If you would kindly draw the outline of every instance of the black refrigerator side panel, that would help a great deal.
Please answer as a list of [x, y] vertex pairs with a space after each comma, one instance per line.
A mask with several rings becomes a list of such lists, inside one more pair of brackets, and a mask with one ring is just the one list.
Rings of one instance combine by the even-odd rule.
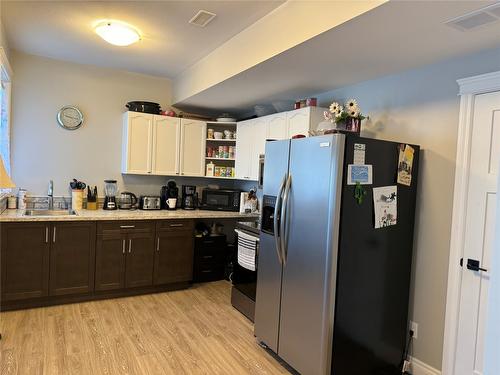
[[[415, 149], [412, 173], [411, 187], [396, 183], [399, 151], [399, 143], [348, 136], [346, 141], [345, 164], [343, 180], [336, 298], [333, 340], [332, 374], [339, 375], [398, 374], [397, 370], [403, 355], [407, 334], [409, 293], [412, 263], [416, 195], [419, 161], [419, 147], [412, 145]], [[373, 194], [372, 188], [397, 185], [397, 225], [375, 229]], [[355, 186], [347, 185], [348, 164], [353, 164], [354, 143], [365, 144], [365, 164], [373, 165], [373, 185], [362, 185], [366, 193], [362, 204], [358, 204], [354, 196]]]

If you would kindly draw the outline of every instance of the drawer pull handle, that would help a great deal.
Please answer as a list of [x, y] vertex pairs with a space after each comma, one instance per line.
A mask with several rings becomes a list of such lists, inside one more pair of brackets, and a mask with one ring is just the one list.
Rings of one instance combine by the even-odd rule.
[[125, 254], [125, 248], [126, 244], [125, 241], [127, 240], [123, 239], [122, 244], [122, 253]]
[[56, 228], [54, 225], [53, 232], [53, 243], [56, 243]]
[[205, 259], [209, 259], [214, 257], [211, 255], [207, 255], [202, 257]]
[[210, 273], [213, 271], [211, 270], [202, 270], [202, 273]]
[[120, 225], [120, 228], [123, 229], [128, 229], [135, 228], [135, 225]]
[[132, 239], [129, 239], [129, 251], [127, 252], [131, 253], [132, 249]]
[[45, 243], [48, 243], [49, 241], [49, 237], [48, 239], [49, 235], [49, 230], [48, 226], [46, 226], [45, 239]]
[[184, 226], [184, 224], [170, 224], [170, 227], [180, 227]]
[[160, 249], [160, 237], [158, 237], [157, 240], [157, 250], [159, 253]]

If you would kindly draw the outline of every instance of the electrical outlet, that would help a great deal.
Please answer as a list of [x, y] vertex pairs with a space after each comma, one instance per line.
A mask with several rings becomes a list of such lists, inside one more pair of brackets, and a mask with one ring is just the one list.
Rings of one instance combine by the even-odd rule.
[[418, 323], [411, 321], [410, 322], [410, 330], [414, 331], [413, 332], [413, 339], [417, 339], [418, 337]]

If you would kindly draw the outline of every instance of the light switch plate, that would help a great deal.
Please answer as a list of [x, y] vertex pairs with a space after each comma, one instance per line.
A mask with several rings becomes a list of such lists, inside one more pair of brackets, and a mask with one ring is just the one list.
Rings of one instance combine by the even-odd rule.
[[418, 337], [418, 323], [411, 321], [410, 322], [410, 330], [414, 331], [413, 332], [413, 339], [417, 339]]

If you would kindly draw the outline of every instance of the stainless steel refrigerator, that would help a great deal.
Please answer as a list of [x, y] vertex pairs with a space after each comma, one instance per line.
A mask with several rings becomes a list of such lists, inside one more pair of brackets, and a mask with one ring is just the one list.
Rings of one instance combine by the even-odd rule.
[[[263, 193], [263, 206], [258, 267], [255, 321], [255, 336], [295, 370], [304, 375], [396, 374], [403, 353], [406, 340], [411, 259], [419, 148], [415, 145], [412, 186], [398, 187], [398, 222], [396, 226], [374, 229], [372, 187], [396, 185], [399, 143], [395, 143], [338, 134], [266, 143]], [[355, 144], [365, 144], [365, 163], [373, 166], [373, 185], [365, 185], [366, 196], [360, 205], [354, 197], [355, 186], [347, 185], [347, 165], [353, 163]]]

